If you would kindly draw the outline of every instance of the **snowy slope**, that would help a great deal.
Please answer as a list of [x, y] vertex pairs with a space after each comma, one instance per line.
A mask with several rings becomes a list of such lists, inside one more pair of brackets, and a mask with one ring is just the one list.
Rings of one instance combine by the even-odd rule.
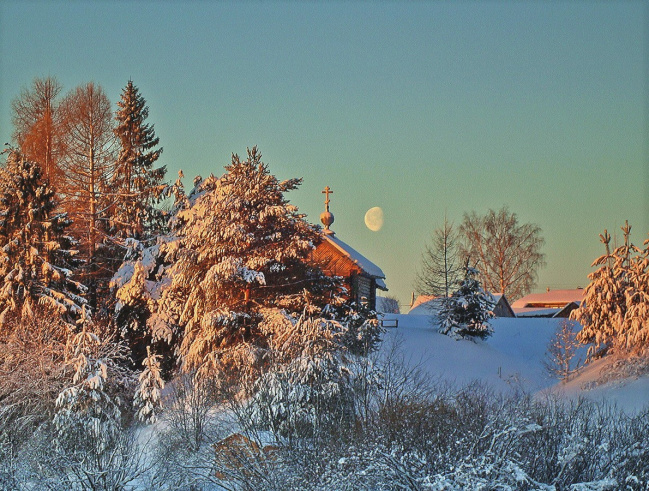
[[[412, 364], [419, 364], [421, 369], [435, 379], [462, 385], [475, 381], [487, 383], [497, 390], [520, 389], [534, 393], [550, 391], [572, 397], [581, 395], [598, 400], [609, 400], [630, 411], [635, 411], [649, 404], [649, 376], [613, 381], [603, 386], [595, 386], [594, 381], [601, 377], [602, 362], [597, 362], [585, 368], [567, 384], [559, 383], [548, 375], [543, 365], [547, 346], [556, 328], [562, 319], [536, 318], [498, 318], [493, 320], [494, 335], [483, 341], [456, 340], [438, 333], [430, 315], [386, 314], [387, 319], [398, 319], [398, 328], [388, 328], [384, 338], [383, 350], [387, 351], [393, 343], [398, 342], [405, 357]], [[577, 356], [583, 359], [586, 352], [585, 347]]]
[[585, 396], [592, 400], [603, 401], [613, 404], [631, 413], [645, 409], [649, 409], [649, 376], [646, 372], [642, 375], [634, 373], [632, 367], [626, 367], [622, 370], [614, 368], [618, 359], [609, 359], [605, 358], [594, 362], [586, 367], [575, 377], [565, 384], [560, 384], [552, 388], [555, 392], [568, 397]]

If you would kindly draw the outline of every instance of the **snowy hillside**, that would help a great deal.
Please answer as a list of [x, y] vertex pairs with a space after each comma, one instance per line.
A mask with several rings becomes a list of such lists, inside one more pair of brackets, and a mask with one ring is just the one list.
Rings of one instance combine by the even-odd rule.
[[[584, 368], [566, 384], [562, 384], [548, 374], [543, 365], [547, 346], [562, 319], [540, 318], [499, 318], [492, 320], [495, 334], [483, 341], [456, 340], [438, 333], [430, 315], [406, 314], [386, 314], [385, 319], [398, 319], [398, 328], [387, 328], [383, 348], [384, 352], [395, 343], [399, 343], [399, 348], [410, 364], [417, 364], [432, 377], [459, 385], [464, 385], [473, 381], [482, 381], [497, 390], [511, 388], [533, 393], [550, 391], [572, 397], [581, 395], [596, 400], [608, 400], [629, 411], [638, 410], [649, 404], [649, 375], [639, 376], [632, 374], [630, 379], [619, 373], [620, 378], [597, 386], [595, 382], [603, 376], [602, 370], [611, 361], [601, 360]], [[587, 351], [583, 347], [576, 357], [584, 360]]]

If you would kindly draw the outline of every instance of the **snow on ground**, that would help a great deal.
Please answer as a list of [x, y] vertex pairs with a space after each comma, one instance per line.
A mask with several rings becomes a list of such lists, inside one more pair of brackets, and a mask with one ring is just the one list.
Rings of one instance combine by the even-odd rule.
[[[453, 383], [462, 386], [475, 381], [486, 383], [496, 390], [519, 389], [533, 393], [542, 393], [549, 391], [571, 397], [583, 396], [592, 399], [610, 401], [631, 413], [649, 406], [649, 374], [614, 380], [598, 386], [596, 380], [601, 380], [604, 364], [612, 361], [602, 360], [589, 365], [582, 370], [568, 383], [564, 384], [549, 376], [543, 364], [548, 344], [562, 319], [542, 318], [499, 318], [491, 320], [495, 334], [483, 341], [456, 340], [438, 333], [430, 315], [402, 314], [385, 314], [384, 319], [398, 319], [398, 328], [386, 328], [383, 350], [388, 350], [395, 342], [400, 343], [400, 348], [409, 364], [419, 364], [421, 369], [436, 380]], [[587, 350], [583, 348], [576, 356], [584, 360]]]
[[573, 379], [564, 384], [559, 384], [552, 389], [557, 393], [569, 397], [585, 396], [592, 400], [603, 401], [616, 405], [629, 413], [634, 413], [645, 409], [649, 410], [649, 374], [639, 375], [631, 372], [621, 376], [612, 366], [619, 360], [603, 358], [588, 365]]

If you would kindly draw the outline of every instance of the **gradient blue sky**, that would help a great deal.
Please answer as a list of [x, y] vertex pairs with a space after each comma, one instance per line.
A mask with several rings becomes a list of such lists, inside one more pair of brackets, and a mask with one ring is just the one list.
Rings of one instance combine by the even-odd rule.
[[[249, 2], [1, 1], [0, 6], [0, 143], [11, 138], [11, 102], [35, 77], [56, 76], [66, 91], [91, 80], [102, 85], [115, 104], [129, 77], [139, 88], [150, 106], [150, 117], [164, 150], [160, 161], [168, 167], [170, 180], [183, 168], [189, 186], [194, 175], [220, 174], [233, 153], [245, 154], [246, 148], [257, 144], [272, 172], [281, 178], [304, 177], [304, 184], [288, 196], [314, 223], [323, 209], [322, 189], [329, 184], [337, 235], [384, 269], [390, 293], [407, 303], [423, 247], [445, 215], [458, 224], [464, 212], [509, 206], [523, 222], [537, 223], [543, 230], [547, 266], [540, 271], [538, 289], [585, 286], [592, 260], [602, 252], [597, 235], [606, 228], [617, 233], [626, 218], [633, 226], [633, 239], [640, 244], [649, 233], [649, 67], [649, 9], [646, 2]], [[384, 209], [385, 226], [377, 233], [363, 226], [364, 212], [375, 205]]]

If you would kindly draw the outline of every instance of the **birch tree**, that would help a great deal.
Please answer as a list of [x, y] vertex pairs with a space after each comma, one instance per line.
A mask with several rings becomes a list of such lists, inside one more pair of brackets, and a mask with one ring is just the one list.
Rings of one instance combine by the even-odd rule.
[[544, 243], [540, 227], [532, 223], [519, 224], [518, 217], [505, 206], [497, 211], [491, 209], [482, 217], [474, 211], [465, 215], [460, 228], [461, 240], [460, 253], [463, 261], [469, 260], [478, 269], [481, 282], [487, 291], [506, 294], [507, 298], [514, 300], [530, 292], [536, 283], [539, 268], [545, 265], [545, 255], [540, 251]]

